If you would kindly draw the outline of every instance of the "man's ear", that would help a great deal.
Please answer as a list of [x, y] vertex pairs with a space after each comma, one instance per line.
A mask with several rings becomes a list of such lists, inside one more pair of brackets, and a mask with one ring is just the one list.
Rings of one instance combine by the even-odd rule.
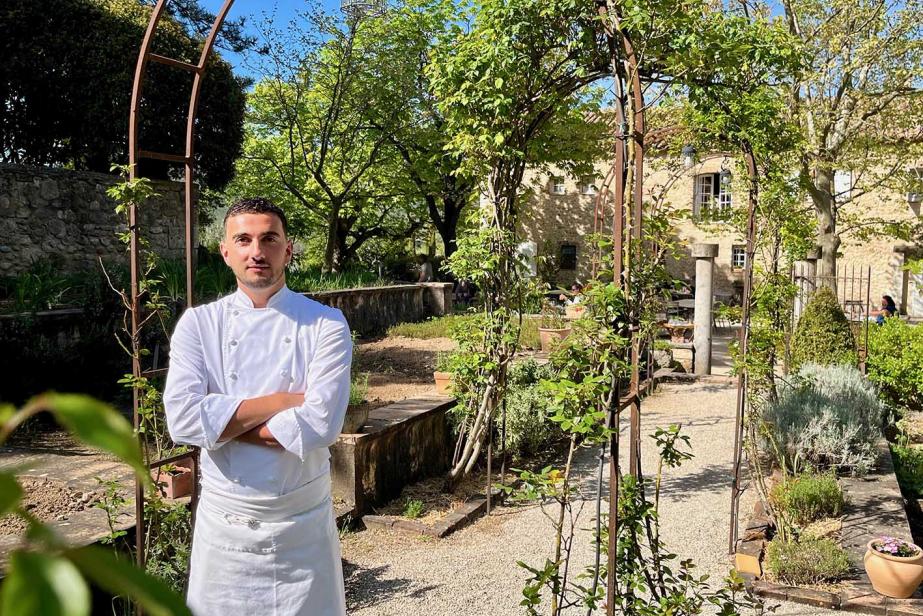
[[228, 259], [228, 251], [224, 241], [219, 242], [219, 251], [225, 263], [230, 266]]

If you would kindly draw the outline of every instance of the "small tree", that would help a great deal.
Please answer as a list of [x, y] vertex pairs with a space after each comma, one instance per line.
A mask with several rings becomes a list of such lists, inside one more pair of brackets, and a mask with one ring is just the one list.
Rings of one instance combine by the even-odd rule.
[[839, 304], [834, 291], [826, 286], [818, 289], [806, 307], [795, 329], [792, 342], [792, 369], [796, 370], [805, 363], [812, 362], [822, 365], [841, 364], [856, 365], [858, 356], [855, 339], [848, 320]]

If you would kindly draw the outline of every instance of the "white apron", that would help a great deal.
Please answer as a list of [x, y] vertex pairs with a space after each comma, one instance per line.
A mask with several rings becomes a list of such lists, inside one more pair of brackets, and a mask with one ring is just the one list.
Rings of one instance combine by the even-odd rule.
[[326, 474], [283, 496], [267, 497], [246, 497], [224, 493], [213, 489], [204, 490], [198, 504], [191, 558], [187, 603], [195, 616], [344, 616], [346, 611], [340, 548], [330, 495], [330, 477]]

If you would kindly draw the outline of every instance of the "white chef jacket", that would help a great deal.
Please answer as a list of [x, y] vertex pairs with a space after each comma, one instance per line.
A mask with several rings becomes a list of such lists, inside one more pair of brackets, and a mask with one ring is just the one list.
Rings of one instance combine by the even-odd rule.
[[[286, 494], [329, 472], [329, 447], [340, 433], [349, 398], [352, 343], [349, 327], [342, 313], [283, 287], [269, 299], [266, 308], [255, 308], [249, 297], [240, 290], [216, 301], [186, 310], [178, 321], [170, 343], [170, 366], [163, 398], [169, 432], [175, 442], [201, 447], [202, 492], [215, 491], [247, 497], [277, 496]], [[306, 392], [304, 403], [273, 416], [266, 425], [283, 449], [218, 439], [242, 400], [278, 392], [302, 392]]]

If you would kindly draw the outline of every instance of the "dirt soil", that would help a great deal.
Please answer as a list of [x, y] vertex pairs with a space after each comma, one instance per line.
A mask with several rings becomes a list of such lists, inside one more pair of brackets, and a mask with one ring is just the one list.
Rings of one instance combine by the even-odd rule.
[[369, 377], [368, 384], [367, 403], [375, 408], [408, 398], [420, 397], [434, 394], [433, 372], [437, 353], [456, 349], [455, 342], [448, 338], [418, 339], [395, 336], [391, 337], [359, 342], [354, 357], [354, 364], [357, 371], [367, 373]]
[[[486, 470], [481, 470], [473, 473], [463, 480], [452, 493], [445, 492], [445, 477], [436, 477], [427, 479], [405, 487], [398, 498], [394, 499], [386, 505], [376, 509], [375, 513], [379, 515], [396, 516], [402, 516], [408, 501], [416, 500], [424, 502], [421, 514], [415, 519], [425, 524], [432, 524], [472, 499], [486, 494], [487, 478]], [[493, 483], [499, 482], [500, 476], [496, 472], [493, 476]], [[507, 481], [511, 477], [507, 473]]]
[[[30, 477], [20, 477], [19, 480], [24, 492], [22, 507], [43, 521], [47, 522], [65, 520], [73, 513], [83, 511], [93, 507], [95, 503], [99, 501], [101, 495], [96, 492], [81, 492], [70, 489], [61, 482], [44, 478]], [[26, 523], [19, 517], [8, 515], [0, 519], [0, 536], [19, 535], [26, 529]]]

